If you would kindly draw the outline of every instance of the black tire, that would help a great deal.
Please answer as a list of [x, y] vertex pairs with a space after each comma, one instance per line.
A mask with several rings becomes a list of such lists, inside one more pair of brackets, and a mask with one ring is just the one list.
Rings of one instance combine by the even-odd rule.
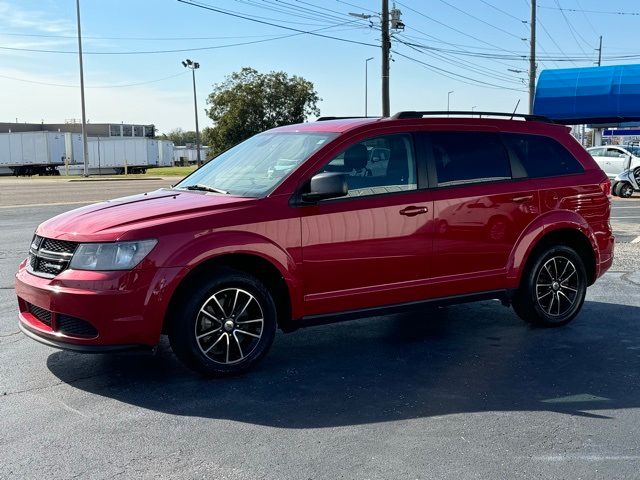
[[611, 189], [611, 192], [613, 196], [619, 196], [619, 189], [621, 185], [621, 182], [614, 182]]
[[569, 247], [558, 245], [546, 248], [535, 257], [525, 272], [521, 280], [520, 286], [513, 299], [513, 307], [518, 316], [527, 322], [537, 326], [548, 327], [556, 327], [565, 325], [575, 318], [583, 305], [588, 281], [584, 263], [576, 251]]
[[618, 191], [618, 195], [622, 198], [629, 198], [633, 195], [634, 191], [634, 189], [630, 182], [619, 182]]
[[[277, 327], [276, 307], [270, 291], [257, 279], [246, 273], [225, 267], [218, 269], [209, 277], [202, 278], [196, 282], [194, 288], [182, 293], [170, 319], [168, 332], [170, 344], [177, 357], [190, 368], [207, 376], [219, 377], [236, 375], [246, 372], [264, 357], [272, 345]], [[263, 318], [261, 323], [256, 318]]]

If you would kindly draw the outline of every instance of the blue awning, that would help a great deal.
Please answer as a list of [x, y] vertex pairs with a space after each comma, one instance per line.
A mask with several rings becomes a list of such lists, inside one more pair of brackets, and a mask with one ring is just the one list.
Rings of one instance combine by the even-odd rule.
[[534, 114], [543, 116], [562, 124], [581, 124], [616, 123], [640, 120], [640, 64], [599, 67], [542, 70], [538, 80], [534, 103]]

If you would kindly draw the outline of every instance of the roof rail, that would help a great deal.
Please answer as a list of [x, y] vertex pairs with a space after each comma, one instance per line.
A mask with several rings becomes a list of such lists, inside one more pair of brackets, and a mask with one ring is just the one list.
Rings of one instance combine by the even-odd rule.
[[369, 118], [374, 119], [379, 117], [361, 116], [323, 116], [316, 119], [316, 121], [341, 120], [344, 119], [364, 119]]
[[553, 123], [553, 121], [544, 116], [523, 114], [503, 112], [466, 111], [401, 111], [392, 116], [393, 119], [412, 119], [421, 118], [427, 116], [478, 116], [480, 119], [484, 116], [503, 117], [509, 117], [509, 119], [513, 119], [514, 117], [521, 118], [528, 121], [537, 121]]

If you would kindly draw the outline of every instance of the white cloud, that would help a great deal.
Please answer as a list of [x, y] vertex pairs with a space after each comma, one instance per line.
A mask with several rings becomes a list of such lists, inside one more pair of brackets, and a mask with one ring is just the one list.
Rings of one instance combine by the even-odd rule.
[[0, 26], [4, 29], [27, 29], [33, 32], [55, 34], [73, 34], [75, 31], [75, 26], [73, 22], [67, 19], [53, 19], [49, 13], [42, 11], [21, 9], [15, 2], [11, 3], [4, 1], [0, 1]]
[[[167, 131], [176, 127], [190, 129], [193, 122], [193, 104], [189, 89], [182, 91], [173, 91], [165, 89], [159, 84], [147, 84], [138, 86], [119, 88], [87, 88], [85, 92], [87, 115], [88, 120], [94, 123], [112, 122], [139, 123], [153, 123], [161, 131]], [[80, 95], [77, 76], [70, 73], [62, 75], [36, 75], [17, 69], [0, 69], [0, 89], [9, 94], [4, 96], [0, 109], [1, 121], [13, 121], [16, 117], [21, 122], [62, 122], [66, 119], [80, 118]], [[136, 79], [118, 80], [103, 76], [100, 85], [115, 85], [127, 83], [135, 83]], [[204, 104], [201, 99], [200, 119], [201, 125], [207, 125], [203, 108]], [[43, 84], [72, 85], [64, 87]], [[141, 77], [140, 81], [151, 80]]]

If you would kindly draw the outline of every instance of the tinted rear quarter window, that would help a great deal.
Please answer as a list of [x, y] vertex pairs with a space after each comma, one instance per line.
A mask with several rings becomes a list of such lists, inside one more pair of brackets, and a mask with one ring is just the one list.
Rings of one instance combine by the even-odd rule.
[[563, 146], [558, 142], [552, 138], [539, 135], [515, 134], [503, 134], [504, 140], [522, 165], [527, 174], [531, 178], [544, 177], [573, 174], [585, 171], [582, 166], [574, 156]]
[[438, 186], [446, 186], [511, 179], [511, 172], [508, 154], [498, 135], [494, 133], [476, 132], [435, 132], [430, 135], [431, 148], [435, 165]]

